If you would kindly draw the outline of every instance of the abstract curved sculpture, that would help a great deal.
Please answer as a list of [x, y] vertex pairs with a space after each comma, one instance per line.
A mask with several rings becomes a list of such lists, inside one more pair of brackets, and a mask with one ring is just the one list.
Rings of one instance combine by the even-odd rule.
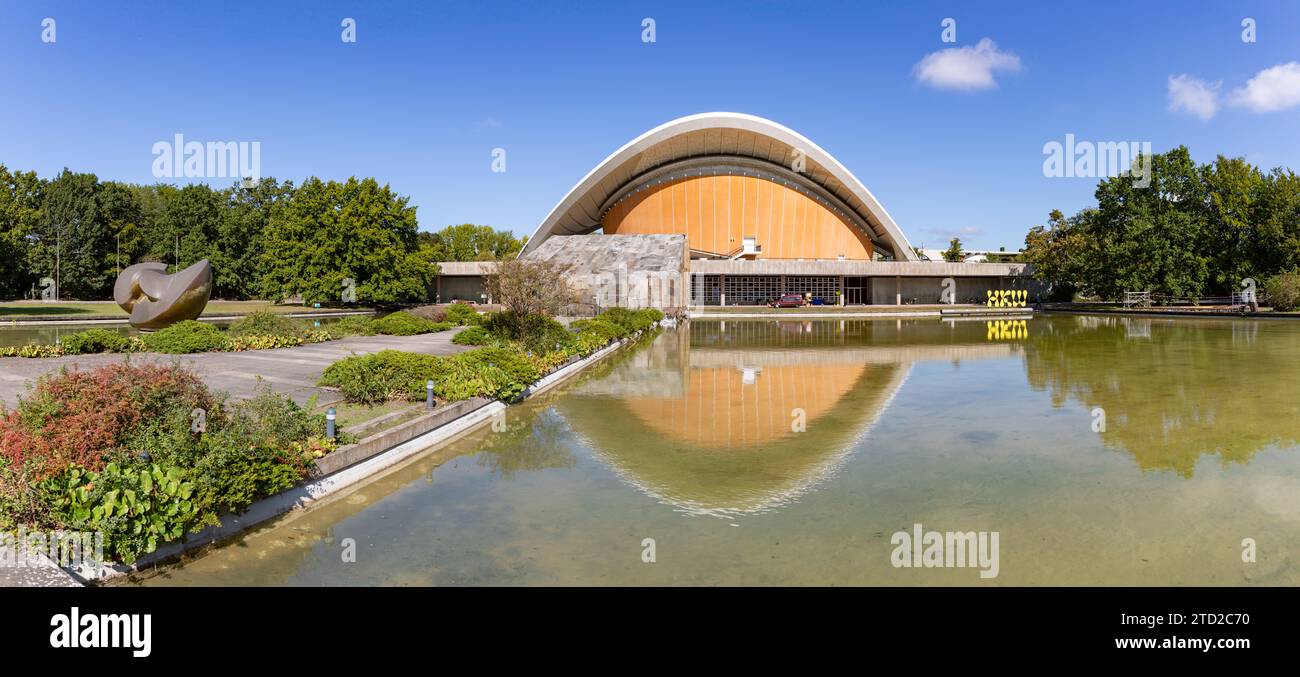
[[114, 301], [130, 314], [130, 324], [141, 330], [149, 331], [161, 329], [177, 322], [198, 318], [209, 300], [212, 288], [212, 270], [209, 261], [205, 259], [172, 275], [166, 274], [166, 264], [158, 262], [139, 263], [124, 269], [114, 284]]

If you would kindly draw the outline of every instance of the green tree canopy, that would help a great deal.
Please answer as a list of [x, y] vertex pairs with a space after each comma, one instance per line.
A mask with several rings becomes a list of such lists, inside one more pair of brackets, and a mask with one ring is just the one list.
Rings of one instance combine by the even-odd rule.
[[487, 225], [460, 224], [446, 227], [436, 232], [420, 232], [421, 244], [426, 246], [428, 254], [436, 261], [488, 261], [501, 260], [516, 256], [526, 242], [526, 238], [516, 238], [511, 231], [496, 230]]
[[350, 179], [345, 183], [325, 182], [313, 177], [304, 182], [290, 198], [274, 207], [262, 239], [262, 293], [274, 301], [299, 296], [306, 302], [330, 302], [342, 300], [349, 281], [355, 291], [355, 300], [364, 303], [390, 303], [425, 299], [437, 267], [418, 255], [416, 209], [407, 205], [407, 198], [396, 195], [387, 185], [381, 186], [372, 178]]

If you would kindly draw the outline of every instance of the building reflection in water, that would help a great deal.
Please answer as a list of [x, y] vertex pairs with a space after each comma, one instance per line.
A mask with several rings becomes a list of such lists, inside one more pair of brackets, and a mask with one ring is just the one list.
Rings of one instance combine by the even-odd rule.
[[575, 432], [627, 482], [662, 501], [691, 513], [730, 514], [766, 511], [798, 499], [834, 473], [889, 407], [917, 360], [955, 361], [1011, 355], [1011, 346], [986, 344], [982, 324], [954, 327], [938, 323], [842, 321], [697, 322], [659, 339], [607, 374], [580, 385], [556, 405]]

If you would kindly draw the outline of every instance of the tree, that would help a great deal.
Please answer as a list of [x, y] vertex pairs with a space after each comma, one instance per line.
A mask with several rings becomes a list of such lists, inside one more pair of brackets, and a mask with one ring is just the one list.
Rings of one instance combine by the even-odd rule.
[[263, 236], [275, 207], [293, 196], [293, 182], [278, 183], [274, 178], [264, 178], [249, 187], [238, 183], [222, 193], [222, 207], [217, 229], [217, 251], [213, 258], [214, 271], [224, 269], [222, 295], [231, 298], [248, 298], [257, 294], [261, 281], [261, 258], [263, 254]]
[[12, 172], [0, 163], [0, 298], [19, 297], [37, 281], [30, 275], [28, 264], [29, 236], [38, 226], [40, 220], [45, 184], [34, 172]]
[[129, 266], [147, 250], [148, 230], [152, 224], [146, 222], [139, 194], [132, 186], [115, 182], [104, 182], [99, 195], [100, 212], [107, 226], [106, 238], [111, 241], [105, 252], [105, 259], [101, 268], [115, 279], [120, 270]]
[[949, 248], [943, 252], [943, 257], [946, 262], [962, 262], [965, 257], [962, 247], [961, 242], [959, 238], [954, 237], [950, 242]]
[[31, 270], [36, 276], [54, 278], [59, 296], [79, 298], [103, 298], [111, 288], [113, 280], [104, 267], [109, 247], [107, 226], [100, 214], [99, 195], [101, 187], [95, 174], [78, 174], [66, 169], [46, 186], [40, 217], [31, 235], [29, 258]]
[[556, 315], [565, 307], [576, 302], [577, 294], [567, 278], [568, 267], [549, 261], [533, 261], [524, 259], [512, 258], [497, 263], [493, 274], [486, 278], [485, 285], [490, 296], [508, 311], [521, 318], [543, 315]]
[[434, 233], [424, 232], [419, 233], [421, 243], [428, 246], [433, 261], [494, 261], [516, 256], [521, 250], [527, 238], [516, 238], [511, 231], [496, 230], [487, 225], [460, 224], [446, 227]]
[[280, 300], [291, 297], [324, 302], [352, 299], [364, 303], [394, 303], [426, 299], [437, 267], [418, 255], [416, 215], [407, 198], [397, 196], [387, 185], [381, 186], [372, 178], [350, 178], [346, 183], [328, 182], [312, 177], [273, 209], [262, 240], [261, 289], [267, 298]]

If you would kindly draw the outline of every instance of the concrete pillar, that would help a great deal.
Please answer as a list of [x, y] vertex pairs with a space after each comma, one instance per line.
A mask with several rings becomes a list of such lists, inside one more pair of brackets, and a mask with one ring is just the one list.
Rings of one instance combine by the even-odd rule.
[[726, 296], [725, 289], [726, 275], [722, 273], [719, 277], [720, 291], [720, 306], [725, 308], [726, 304]]
[[901, 276], [896, 275], [895, 278], [896, 300], [895, 305], [902, 306], [901, 295]]

